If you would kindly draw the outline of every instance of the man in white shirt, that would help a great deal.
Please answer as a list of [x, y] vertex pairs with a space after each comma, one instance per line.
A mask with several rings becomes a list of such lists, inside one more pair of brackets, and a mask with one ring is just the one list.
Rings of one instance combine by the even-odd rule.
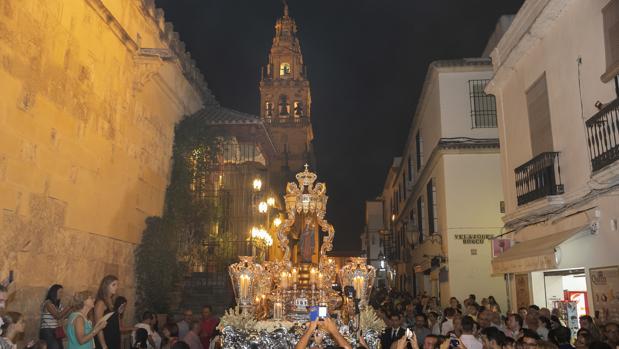
[[444, 310], [444, 314], [446, 319], [445, 321], [441, 323], [441, 335], [445, 336], [449, 334], [449, 332], [453, 331], [454, 329], [453, 320], [455, 316], [456, 312], [456, 310], [455, 309], [450, 307]]
[[145, 329], [148, 335], [147, 344], [147, 349], [157, 349], [153, 336], [152, 323], [154, 314], [149, 311], [145, 311], [142, 316], [142, 321], [134, 326], [135, 330], [132, 333], [132, 341], [134, 348], [136, 343], [136, 331], [139, 329]]
[[468, 349], [482, 349], [483, 345], [482, 341], [481, 341], [474, 336], [474, 334], [476, 331], [476, 324], [472, 317], [468, 316], [464, 316], [461, 321], [462, 333], [459, 339], [464, 345]]
[[179, 321], [177, 325], [179, 329], [179, 333], [178, 338], [184, 338], [187, 333], [191, 330], [191, 325], [193, 321], [193, 314], [191, 309], [186, 309], [183, 313], [183, 320]]

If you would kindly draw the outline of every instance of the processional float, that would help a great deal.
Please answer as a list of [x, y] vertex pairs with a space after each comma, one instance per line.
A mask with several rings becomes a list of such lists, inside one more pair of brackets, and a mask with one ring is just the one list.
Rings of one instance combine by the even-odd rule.
[[[259, 263], [251, 256], [241, 256], [239, 262], [228, 267], [238, 308], [229, 310], [222, 318], [221, 325], [224, 348], [251, 348], [289, 347], [294, 345], [304, 331], [304, 324], [310, 320], [310, 310], [319, 307], [326, 308], [329, 316], [335, 318], [342, 334], [354, 345], [359, 339], [357, 330], [361, 329], [367, 344], [373, 349], [379, 346], [379, 334], [385, 326], [383, 321], [378, 318], [368, 303], [376, 273], [375, 268], [366, 264], [366, 258], [352, 258], [340, 269], [327, 253], [332, 250], [335, 231], [325, 218], [327, 202], [326, 185], [316, 181], [317, 175], [309, 171], [306, 164], [305, 170], [296, 175], [297, 183], [291, 182], [287, 184], [284, 198], [286, 217], [277, 229], [277, 236], [282, 254], [281, 259]], [[324, 233], [320, 246], [315, 246], [316, 234]], [[296, 247], [291, 249], [291, 234], [295, 237]], [[296, 249], [295, 256], [290, 254]]]

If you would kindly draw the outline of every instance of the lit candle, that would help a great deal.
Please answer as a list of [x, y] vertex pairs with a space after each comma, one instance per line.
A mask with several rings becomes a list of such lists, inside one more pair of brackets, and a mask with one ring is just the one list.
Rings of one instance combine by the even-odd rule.
[[310, 271], [310, 280], [309, 278], [310, 285], [313, 284], [315, 284], [316, 280], [316, 276], [317, 272], [315, 268], [312, 268]]
[[292, 271], [292, 283], [295, 284], [298, 282], [298, 270], [295, 268], [293, 268]]
[[322, 285], [323, 279], [323, 275], [320, 271], [318, 274], [318, 278], [317, 285], [320, 287]]
[[239, 291], [239, 298], [244, 299], [248, 298], [249, 294], [249, 290], [250, 276], [246, 275], [241, 275], [239, 279], [240, 284]]
[[280, 285], [282, 289], [284, 289], [288, 288], [288, 273], [286, 272], [282, 272], [281, 275], [281, 279], [280, 281], [281, 285]]
[[363, 299], [364, 295], [364, 277], [360, 276], [355, 276], [353, 279], [353, 286], [356, 291], [357, 298], [362, 299]]
[[283, 318], [283, 304], [280, 302], [278, 301], [274, 303], [273, 315], [274, 319], [276, 319], [278, 320]]

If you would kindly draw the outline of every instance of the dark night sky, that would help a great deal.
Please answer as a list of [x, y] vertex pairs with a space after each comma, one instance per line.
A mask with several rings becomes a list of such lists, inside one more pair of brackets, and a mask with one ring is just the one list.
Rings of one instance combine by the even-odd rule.
[[[327, 183], [329, 199], [327, 218], [336, 228], [335, 250], [352, 250], [360, 248], [359, 234], [364, 230], [364, 201], [380, 194], [387, 171], [394, 157], [401, 153], [428, 65], [432, 60], [480, 56], [500, 14], [514, 14], [524, 0], [289, 0], [290, 14], [297, 22], [302, 50], [312, 88], [312, 120], [315, 133], [314, 143], [318, 167], [319, 180]], [[165, 10], [166, 20], [172, 22], [206, 78], [208, 85], [223, 106], [259, 115], [258, 85], [260, 66], [265, 64], [272, 41], [275, 20], [283, 14], [281, 0], [157, 0], [157, 5]]]

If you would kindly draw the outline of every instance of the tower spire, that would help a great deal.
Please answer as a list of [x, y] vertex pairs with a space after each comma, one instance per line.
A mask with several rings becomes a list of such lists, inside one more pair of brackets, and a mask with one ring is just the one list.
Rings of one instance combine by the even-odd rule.
[[289, 17], [289, 13], [288, 8], [287, 0], [281, 0], [283, 1], [284, 9], [284, 18]]

